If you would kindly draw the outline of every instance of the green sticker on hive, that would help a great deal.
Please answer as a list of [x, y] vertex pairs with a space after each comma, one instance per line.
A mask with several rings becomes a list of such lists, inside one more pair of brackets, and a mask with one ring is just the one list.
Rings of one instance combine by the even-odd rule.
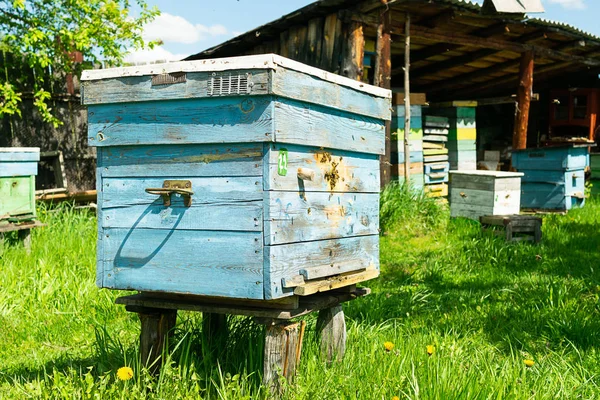
[[281, 176], [285, 176], [287, 175], [288, 165], [288, 151], [285, 149], [281, 149], [279, 150], [278, 159], [278, 174]]

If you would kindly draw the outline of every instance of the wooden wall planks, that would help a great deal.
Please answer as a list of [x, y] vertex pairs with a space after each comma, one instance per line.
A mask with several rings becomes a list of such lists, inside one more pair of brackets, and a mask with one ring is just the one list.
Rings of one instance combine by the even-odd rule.
[[332, 194], [320, 192], [268, 192], [266, 195], [264, 233], [265, 245], [272, 245], [288, 243], [312, 241], [366, 235], [377, 235], [379, 224], [379, 195], [372, 193], [338, 193]]
[[[379, 193], [380, 188], [379, 160], [378, 155], [360, 153], [334, 149], [325, 149], [316, 147], [274, 143], [267, 146], [265, 151], [264, 190], [296, 191]], [[287, 175], [278, 175], [279, 151], [287, 151]], [[297, 172], [300, 167], [314, 171], [315, 175], [312, 180], [299, 180]]]
[[110, 288], [131, 289], [146, 291], [158, 291], [238, 298], [263, 299], [263, 282], [262, 237], [261, 233], [245, 232], [221, 232], [217, 235], [212, 231], [153, 229], [123, 229], [105, 228], [103, 232], [104, 257], [101, 261], [104, 265], [104, 276], [103, 285]]
[[189, 170], [192, 176], [201, 177], [226, 176], [262, 176], [263, 143], [238, 143], [236, 144], [198, 145], [124, 146], [102, 147], [97, 157], [100, 168], [98, 172], [104, 177], [114, 177], [179, 176], [184, 171]]
[[379, 269], [379, 236], [374, 234], [369, 236], [352, 237], [301, 243], [296, 243], [272, 246], [265, 246], [265, 299], [270, 299], [288, 296], [293, 294], [293, 288], [283, 289], [281, 283], [282, 279], [299, 275], [301, 270], [323, 266], [330, 266], [333, 270], [340, 269], [346, 271], [365, 269], [370, 267]]

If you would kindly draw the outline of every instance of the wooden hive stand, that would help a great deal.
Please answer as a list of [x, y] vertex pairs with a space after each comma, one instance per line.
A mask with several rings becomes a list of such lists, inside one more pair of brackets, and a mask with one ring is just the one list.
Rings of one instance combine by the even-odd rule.
[[293, 296], [270, 302], [246, 300], [218, 299], [209, 297], [145, 292], [118, 298], [115, 303], [125, 305], [128, 311], [137, 313], [141, 321], [140, 350], [141, 361], [155, 374], [159, 372], [161, 355], [168, 343], [169, 336], [175, 325], [178, 310], [203, 312], [203, 337], [210, 343], [224, 337], [227, 330], [226, 315], [252, 316], [255, 322], [265, 326], [263, 372], [263, 383], [274, 393], [281, 393], [282, 389], [279, 379], [280, 374], [291, 383], [300, 360], [305, 323], [296, 319], [318, 310], [317, 331], [320, 337], [321, 354], [328, 362], [341, 361], [345, 353], [346, 341], [346, 332], [345, 319], [341, 303], [370, 294], [370, 288], [357, 288], [353, 285], [348, 287], [303, 297]]
[[38, 227], [45, 226], [45, 225], [38, 221], [28, 221], [21, 223], [12, 223], [0, 224], [0, 242], [3, 238], [3, 234], [10, 232], [17, 231], [19, 239], [22, 241], [27, 252], [27, 254], [30, 254], [31, 248], [31, 229]]
[[488, 216], [481, 216], [480, 221], [482, 225], [482, 230], [494, 229], [494, 227], [500, 227], [504, 229], [504, 231], [495, 231], [496, 234], [501, 235], [505, 235], [506, 241], [511, 242], [523, 241], [524, 240], [536, 243], [540, 243], [542, 239], [542, 233], [541, 229], [542, 223], [542, 219], [538, 217], [525, 215], [490, 215]]

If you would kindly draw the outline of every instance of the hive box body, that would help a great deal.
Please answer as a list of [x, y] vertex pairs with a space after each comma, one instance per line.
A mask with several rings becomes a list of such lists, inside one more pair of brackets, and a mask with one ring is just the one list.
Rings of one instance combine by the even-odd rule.
[[[378, 214], [379, 198], [379, 155], [384, 152], [384, 121], [390, 119], [389, 91], [371, 87], [273, 55], [263, 55], [89, 72], [83, 76], [84, 104], [88, 105], [89, 143], [98, 149], [98, 243], [97, 284], [101, 287], [246, 299], [268, 300], [293, 295], [293, 288], [283, 288], [282, 282], [303, 276], [310, 280], [352, 271], [379, 268]], [[184, 198], [173, 194], [171, 206], [165, 206], [161, 197], [144, 192], [146, 188], [160, 188], [165, 180], [189, 180], [193, 193], [191, 206], [185, 207]], [[310, 180], [298, 178], [299, 169], [310, 174]]]
[[521, 178], [524, 174], [520, 173], [493, 171], [477, 171], [450, 171], [450, 204], [452, 217], [465, 217], [479, 221], [480, 216], [495, 215], [514, 215], [520, 213]]
[[559, 210], [567, 210], [583, 206], [585, 201], [584, 191], [585, 187], [585, 167], [589, 164], [588, 146], [564, 146], [513, 151], [512, 159], [513, 166], [519, 171], [524, 173], [522, 188], [521, 203], [524, 208]]
[[39, 148], [0, 148], [0, 221], [13, 217], [30, 216], [34, 218], [36, 214], [35, 205], [35, 177], [37, 173], [40, 156]]

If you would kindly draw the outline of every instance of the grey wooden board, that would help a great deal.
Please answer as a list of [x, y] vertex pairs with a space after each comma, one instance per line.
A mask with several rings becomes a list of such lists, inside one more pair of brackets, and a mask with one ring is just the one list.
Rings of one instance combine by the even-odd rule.
[[189, 175], [197, 177], [224, 176], [262, 176], [263, 148], [263, 143], [248, 143], [244, 144], [188, 145], [130, 146], [105, 147], [102, 151], [98, 148], [98, 163], [100, 175], [104, 177], [145, 177], [149, 176], [162, 177]]
[[378, 234], [379, 220], [379, 195], [375, 193], [342, 193], [306, 192], [302, 193], [274, 191], [265, 193], [265, 216], [264, 231], [265, 245], [270, 245], [299, 242]]
[[[168, 85], [152, 86], [152, 76], [144, 76], [113, 78], [82, 82], [82, 103], [86, 105], [117, 103], [142, 102], [147, 101], [199, 98], [208, 98], [208, 86], [209, 80], [212, 76], [212, 72], [186, 72], [186, 83]], [[269, 74], [268, 70], [240, 70], [233, 72], [234, 75], [252, 73], [251, 79], [253, 83], [251, 95], [269, 94], [268, 86]], [[246, 96], [242, 94], [238, 96]]]
[[[268, 148], [265, 155], [264, 190], [312, 191], [335, 192], [362, 192], [379, 193], [380, 189], [379, 156], [372, 154], [365, 154], [334, 149], [325, 149], [309, 146], [273, 143], [264, 145]], [[278, 174], [279, 150], [286, 150], [288, 155], [287, 164], [287, 174], [283, 175]], [[299, 180], [297, 172], [299, 168], [306, 168], [315, 172], [315, 177], [311, 180]], [[334, 171], [338, 178], [333, 189], [331, 186], [332, 180], [325, 177], [330, 176]]]
[[369, 288], [358, 288], [354, 291], [349, 293], [339, 292], [332, 292], [321, 294], [317, 294], [310, 296], [301, 298], [299, 308], [292, 310], [277, 310], [270, 308], [262, 308], [259, 306], [249, 306], [231, 305], [216, 302], [212, 303], [206, 302], [199, 302], [195, 300], [167, 300], [160, 298], [153, 298], [151, 293], [144, 293], [120, 297], [115, 300], [116, 304], [145, 307], [157, 309], [167, 309], [237, 315], [286, 320], [302, 316], [318, 310], [334, 307], [344, 302], [352, 300], [358, 297], [366, 296], [371, 292]]
[[520, 190], [521, 186], [521, 178], [502, 178], [498, 179], [493, 177], [470, 175], [468, 174], [464, 175], [454, 174], [451, 170], [450, 175], [451, 189], [468, 189], [490, 191], [499, 190], [497, 191], [506, 190]]
[[281, 278], [289, 278], [300, 274], [300, 270], [327, 265], [333, 266], [349, 264], [348, 268], [344, 267], [347, 271], [365, 269], [370, 266], [379, 267], [379, 236], [375, 235], [326, 240], [270, 246], [265, 246], [265, 299], [277, 298], [292, 295], [294, 290], [281, 288]]
[[423, 141], [426, 142], [446, 142], [448, 141], [448, 137], [443, 135], [424, 135], [423, 137]]

